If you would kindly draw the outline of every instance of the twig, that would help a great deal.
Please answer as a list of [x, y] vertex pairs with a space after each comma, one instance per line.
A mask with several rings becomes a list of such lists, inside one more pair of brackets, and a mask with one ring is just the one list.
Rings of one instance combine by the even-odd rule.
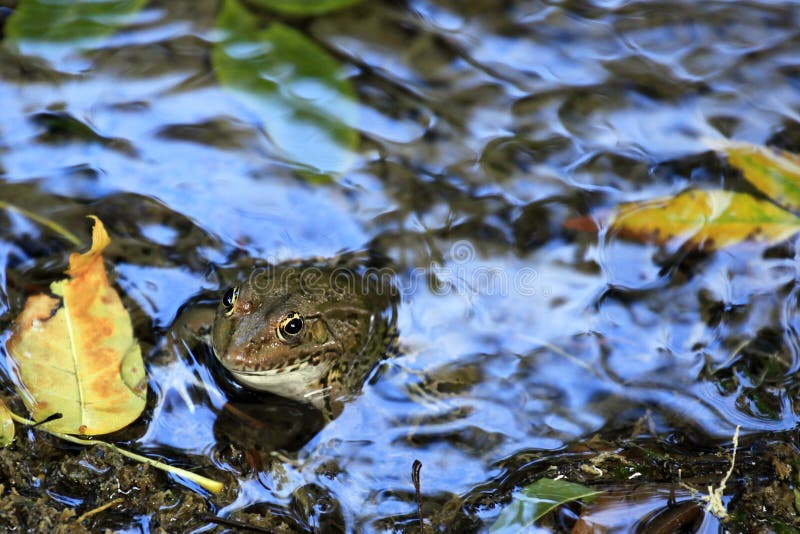
[[[708, 494], [699, 498], [701, 501], [706, 502], [706, 512], [710, 512], [719, 519], [726, 519], [728, 514], [722, 499], [723, 494], [727, 483], [733, 472], [735, 465], [736, 454], [738, 447], [738, 439], [741, 425], [737, 425], [735, 431], [732, 441], [733, 447], [730, 468], [717, 487], [708, 486]], [[681, 481], [680, 486], [690, 491], [695, 499], [699, 492], [691, 486]]]
[[59, 412], [56, 412], [39, 421], [30, 426], [34, 428], [38, 427], [42, 425], [62, 418], [63, 414]]
[[417, 502], [420, 532], [423, 531], [424, 520], [422, 510], [422, 499], [420, 487], [420, 474], [422, 463], [419, 459], [415, 459], [412, 465], [412, 480], [415, 490]]
[[721, 519], [726, 518], [728, 514], [722, 499], [726, 484], [733, 472], [735, 465], [736, 454], [738, 446], [738, 441], [740, 426], [737, 425], [733, 439], [733, 447], [730, 468], [720, 483], [717, 488], [708, 487], [709, 493], [707, 497], [707, 502], [706, 511], [709, 511], [717, 517]]
[[103, 511], [111, 507], [124, 502], [124, 498], [120, 497], [112, 500], [100, 506], [86, 512], [76, 519], [76, 523], [80, 523], [86, 519]]

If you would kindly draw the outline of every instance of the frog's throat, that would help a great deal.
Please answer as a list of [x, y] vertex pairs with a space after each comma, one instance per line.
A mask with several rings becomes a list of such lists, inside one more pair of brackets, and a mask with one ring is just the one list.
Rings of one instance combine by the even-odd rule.
[[314, 366], [309, 360], [291, 366], [263, 371], [248, 371], [230, 370], [235, 379], [241, 384], [256, 390], [265, 391], [284, 397], [301, 401], [306, 400], [310, 384], [320, 384], [330, 368], [330, 363], [320, 363]]

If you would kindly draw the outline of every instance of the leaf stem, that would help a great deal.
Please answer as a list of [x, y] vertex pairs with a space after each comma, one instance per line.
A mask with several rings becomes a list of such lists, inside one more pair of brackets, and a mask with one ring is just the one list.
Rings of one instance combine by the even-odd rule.
[[[42, 427], [41, 430], [66, 441], [86, 446], [99, 445], [104, 446], [117, 452], [122, 455], [139, 462], [148, 464], [161, 470], [175, 474], [192, 481], [209, 491], [215, 494], [219, 493], [224, 487], [223, 483], [216, 481], [181, 468], [175, 467], [159, 461], [128, 451], [117, 446], [100, 440], [91, 440], [79, 438], [71, 435], [52, 431]], [[11, 412], [11, 417], [21, 424], [31, 426], [37, 424], [33, 421], [19, 416]]]
[[89, 518], [102, 512], [107, 509], [112, 507], [116, 505], [124, 503], [125, 501], [122, 497], [111, 500], [102, 505], [91, 510], [86, 512], [76, 519], [76, 523], [80, 523]]
[[74, 234], [61, 225], [51, 220], [28, 210], [5, 201], [0, 200], [0, 208], [15, 212], [24, 216], [48, 228], [67, 240], [79, 247], [84, 243]]

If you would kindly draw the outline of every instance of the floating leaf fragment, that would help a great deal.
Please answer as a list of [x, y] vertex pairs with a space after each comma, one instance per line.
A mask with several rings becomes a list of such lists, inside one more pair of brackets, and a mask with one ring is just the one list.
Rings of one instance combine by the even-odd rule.
[[527, 531], [538, 520], [558, 506], [565, 503], [581, 499], [589, 503], [602, 492], [562, 479], [557, 480], [542, 478], [524, 488], [514, 495], [511, 504], [504, 509], [489, 530], [494, 533], [515, 533]]
[[250, 0], [251, 4], [289, 15], [317, 15], [348, 7], [361, 2], [363, 0]]
[[693, 247], [708, 250], [720, 249], [747, 240], [754, 240], [771, 244], [785, 240], [800, 231], [800, 218], [768, 201], [757, 199], [748, 194], [723, 190], [689, 190], [674, 196], [624, 204], [617, 207], [611, 225], [610, 232], [626, 238], [662, 244], [676, 239]]
[[765, 147], [742, 142], [715, 143], [715, 148], [725, 153], [730, 163], [742, 171], [744, 177], [760, 191], [780, 205], [792, 211], [800, 211], [800, 159], [798, 155]]
[[264, 30], [258, 29], [258, 20], [235, 0], [225, 0], [216, 24], [223, 37], [214, 46], [212, 60], [218, 78], [223, 86], [232, 92], [254, 115], [282, 157], [298, 166], [299, 170], [314, 175], [336, 174], [348, 170], [354, 159], [353, 149], [358, 142], [358, 133], [347, 124], [354, 124], [357, 109], [354, 89], [337, 60], [300, 32], [276, 21]]
[[797, 514], [800, 514], [800, 489], [796, 487], [793, 491], [794, 497], [794, 507]]
[[118, 294], [109, 284], [101, 252], [111, 242], [101, 221], [93, 216], [94, 222], [91, 250], [83, 254], [73, 253], [69, 260], [68, 278], [51, 284], [52, 295], [39, 294], [29, 297], [23, 310], [17, 318], [7, 348], [21, 397], [35, 420], [39, 421], [57, 412], [62, 414], [61, 418], [45, 424], [47, 429], [57, 432], [89, 435], [104, 434], [123, 428], [139, 416], [145, 405], [147, 384], [140, 346], [134, 337], [130, 317]]
[[48, 42], [60, 42], [81, 41], [110, 34], [119, 26], [125, 22], [126, 18], [137, 12], [146, 4], [146, 0], [74, 0], [70, 1], [36, 0], [20, 0], [5, 26], [5, 36], [13, 42], [29, 41]]
[[13, 441], [15, 434], [15, 428], [13, 419], [10, 411], [1, 398], [0, 401], [0, 447], [6, 447]]

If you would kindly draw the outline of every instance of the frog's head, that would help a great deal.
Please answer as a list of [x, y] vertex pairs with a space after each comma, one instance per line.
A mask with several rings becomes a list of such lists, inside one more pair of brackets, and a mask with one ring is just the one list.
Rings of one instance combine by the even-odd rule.
[[346, 373], [352, 363], [360, 359], [376, 358], [370, 353], [385, 350], [387, 326], [385, 311], [391, 300], [380, 294], [377, 286], [362, 275], [340, 269], [290, 266], [255, 270], [242, 285], [225, 290], [218, 307], [212, 333], [213, 348], [216, 356], [237, 381], [250, 388], [266, 391], [301, 401], [336, 384], [328, 384], [330, 377]]

